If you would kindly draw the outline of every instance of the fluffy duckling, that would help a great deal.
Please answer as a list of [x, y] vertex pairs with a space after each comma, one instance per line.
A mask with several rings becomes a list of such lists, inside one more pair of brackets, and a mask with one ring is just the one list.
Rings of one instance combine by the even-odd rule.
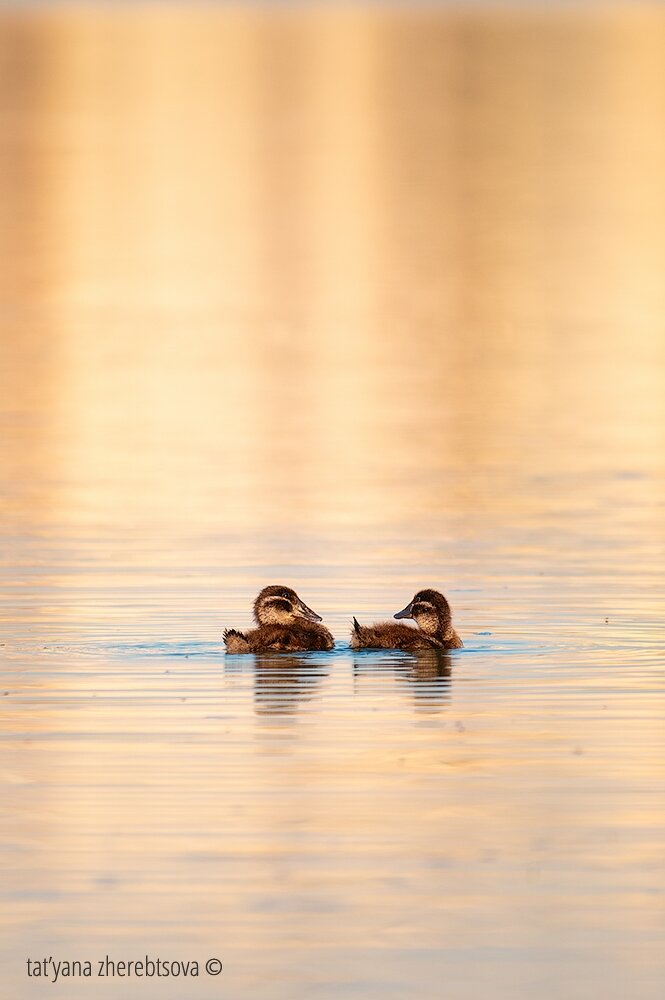
[[371, 648], [396, 649], [410, 651], [425, 649], [451, 649], [463, 647], [463, 642], [453, 628], [450, 607], [445, 597], [436, 590], [426, 589], [418, 592], [406, 608], [394, 615], [395, 619], [411, 618], [416, 622], [417, 628], [390, 622], [377, 623], [371, 626], [361, 626], [354, 617], [351, 644], [354, 649]]
[[245, 632], [234, 629], [225, 629], [223, 636], [227, 653], [242, 653], [289, 652], [312, 650], [331, 650], [334, 645], [333, 637], [325, 626], [317, 624], [323, 620], [301, 600], [292, 588], [273, 584], [263, 589], [254, 602], [254, 616], [258, 627]]

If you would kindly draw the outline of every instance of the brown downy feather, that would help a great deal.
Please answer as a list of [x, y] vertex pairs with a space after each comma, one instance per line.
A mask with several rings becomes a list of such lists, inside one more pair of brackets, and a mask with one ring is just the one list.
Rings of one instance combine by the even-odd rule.
[[427, 649], [444, 648], [444, 644], [420, 631], [409, 626], [390, 622], [375, 623], [369, 626], [361, 626], [354, 617], [354, 626], [351, 641], [351, 647], [355, 649], [371, 648], [384, 649], [395, 649], [408, 651]]
[[334, 640], [328, 629], [321, 625], [303, 622], [303, 624], [285, 625], [264, 625], [245, 633], [247, 648], [243, 651], [252, 653], [275, 652], [322, 651], [329, 650], [334, 647]]

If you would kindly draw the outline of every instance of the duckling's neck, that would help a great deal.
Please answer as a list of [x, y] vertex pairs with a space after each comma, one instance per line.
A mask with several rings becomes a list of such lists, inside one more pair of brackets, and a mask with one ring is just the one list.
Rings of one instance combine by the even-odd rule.
[[272, 608], [262, 609], [256, 617], [259, 626], [278, 625], [291, 626], [295, 624], [296, 620], [296, 616], [292, 614]]
[[453, 632], [452, 623], [450, 614], [440, 613], [432, 613], [419, 616], [417, 622], [418, 627], [427, 635], [440, 640], [446, 641], [452, 638]]

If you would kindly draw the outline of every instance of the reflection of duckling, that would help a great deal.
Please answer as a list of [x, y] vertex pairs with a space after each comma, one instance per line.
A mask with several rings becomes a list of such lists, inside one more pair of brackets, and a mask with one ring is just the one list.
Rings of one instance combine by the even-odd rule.
[[407, 607], [393, 616], [397, 619], [413, 618], [419, 628], [415, 629], [408, 626], [389, 622], [377, 623], [371, 626], [361, 626], [354, 617], [351, 644], [354, 649], [367, 648], [399, 649], [409, 651], [429, 648], [450, 649], [463, 647], [463, 642], [453, 629], [449, 604], [444, 596], [434, 589], [420, 590]]
[[322, 681], [327, 675], [324, 665], [326, 658], [308, 656], [300, 654], [284, 654], [277, 657], [270, 654], [258, 655], [253, 658], [254, 692], [255, 711], [257, 715], [286, 717], [294, 715], [301, 704], [309, 701], [315, 696]]
[[438, 713], [450, 702], [452, 669], [451, 658], [446, 650], [436, 649], [425, 651], [419, 651], [410, 658], [404, 657], [405, 662], [403, 672], [396, 671], [397, 678], [408, 685], [413, 696], [414, 710], [424, 713]]
[[292, 588], [274, 585], [262, 589], [254, 603], [254, 617], [259, 627], [246, 632], [233, 629], [226, 629], [223, 637], [228, 653], [290, 652], [309, 650], [331, 650], [334, 645], [333, 637], [327, 628], [318, 624], [323, 619], [305, 605]]
[[384, 677], [390, 670], [402, 689], [408, 688], [413, 696], [413, 704], [416, 711], [424, 713], [437, 713], [447, 706], [451, 693], [452, 664], [450, 655], [446, 650], [439, 648], [429, 648], [398, 656], [391, 651], [376, 651], [366, 654], [356, 654], [353, 658], [354, 679], [360, 680], [369, 677]]

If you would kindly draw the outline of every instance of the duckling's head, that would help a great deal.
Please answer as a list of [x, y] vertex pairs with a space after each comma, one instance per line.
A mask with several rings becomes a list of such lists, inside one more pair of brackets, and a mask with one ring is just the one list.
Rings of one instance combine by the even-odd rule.
[[441, 633], [445, 638], [452, 630], [450, 607], [445, 597], [438, 591], [431, 589], [427, 589], [417, 592], [411, 602], [401, 611], [394, 615], [395, 619], [412, 618], [421, 630], [429, 634]]
[[254, 603], [254, 617], [259, 625], [292, 625], [300, 618], [315, 622], [322, 621], [321, 617], [309, 608], [298, 596], [294, 590], [288, 587], [277, 585], [272, 585], [263, 589], [259, 594]]

